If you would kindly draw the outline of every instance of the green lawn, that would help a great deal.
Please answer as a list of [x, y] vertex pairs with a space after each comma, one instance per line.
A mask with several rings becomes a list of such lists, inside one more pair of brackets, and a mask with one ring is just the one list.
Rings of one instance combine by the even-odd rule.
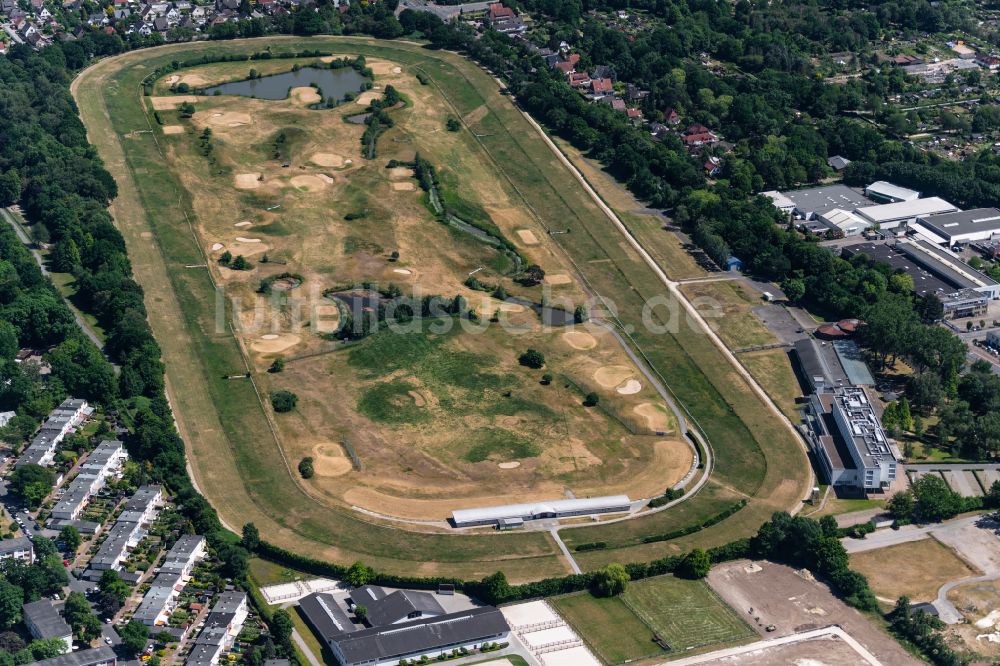
[[664, 653], [652, 640], [653, 632], [619, 597], [605, 598], [594, 597], [588, 592], [581, 592], [553, 599], [552, 604], [563, 618], [568, 622], [593, 652], [606, 663], [613, 665]]
[[702, 581], [694, 581], [665, 576], [630, 584], [622, 598], [625, 604], [676, 651], [682, 651], [724, 643], [729, 643], [753, 636], [755, 632]]

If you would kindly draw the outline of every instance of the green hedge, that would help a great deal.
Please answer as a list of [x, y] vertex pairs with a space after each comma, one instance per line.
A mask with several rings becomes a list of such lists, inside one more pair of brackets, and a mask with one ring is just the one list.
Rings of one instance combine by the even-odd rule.
[[710, 517], [703, 522], [658, 535], [647, 536], [642, 539], [642, 543], [652, 543], [670, 540], [695, 533], [701, 530], [714, 525], [734, 514], [746, 506], [748, 500], [743, 499], [717, 514]]

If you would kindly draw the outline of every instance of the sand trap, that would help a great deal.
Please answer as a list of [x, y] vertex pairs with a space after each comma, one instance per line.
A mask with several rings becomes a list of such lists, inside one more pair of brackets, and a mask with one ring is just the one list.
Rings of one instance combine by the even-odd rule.
[[251, 344], [251, 348], [255, 351], [266, 354], [282, 352], [298, 344], [301, 340], [299, 336], [292, 334], [267, 334]]
[[142, 232], [141, 231], [140, 236], [145, 239], [151, 239], [153, 236], [152, 232]]
[[247, 113], [237, 112], [227, 112], [225, 113], [214, 113], [209, 116], [207, 120], [212, 125], [223, 127], [237, 127], [252, 124], [251, 116]]
[[630, 395], [638, 393], [642, 389], [642, 385], [638, 380], [630, 379], [616, 389], [618, 393], [624, 395]]
[[242, 222], [235, 223], [235, 225], [234, 226], [238, 228], [247, 227], [251, 226], [253, 224], [249, 221], [240, 221]]
[[996, 625], [1000, 619], [1000, 610], [992, 610], [985, 617], [975, 622], [975, 626], [980, 629], [987, 629]]
[[236, 237], [236, 241], [243, 243], [260, 243], [262, 239], [255, 238]]
[[337, 154], [331, 153], [317, 153], [311, 156], [310, 161], [318, 166], [331, 167], [339, 167], [343, 166], [345, 162], [343, 157]]
[[414, 170], [406, 167], [394, 167], [388, 170], [389, 176], [393, 180], [408, 179], [414, 177]]
[[407, 269], [397, 268], [393, 269], [393, 273], [399, 274], [402, 275], [411, 275], [412, 273], [413, 272]]
[[572, 283], [572, 279], [569, 275], [560, 273], [550, 274], [545, 276], [544, 281], [551, 285], [563, 285]]
[[175, 74], [167, 78], [166, 82], [168, 85], [172, 85], [178, 81], [180, 77], [179, 76]]
[[212, 244], [211, 249], [213, 251], [217, 251], [223, 249], [224, 245], [223, 243], [217, 243], [219, 242]]
[[398, 66], [392, 68], [392, 73], [397, 74], [403, 73], [402, 72], [402, 68]]
[[179, 83], [185, 83], [190, 86], [197, 87], [205, 86], [209, 83], [208, 80], [197, 74], [189, 74], [182, 77], [179, 81]]
[[313, 463], [314, 471], [321, 476], [340, 476], [352, 471], [353, 467], [351, 461], [345, 456], [341, 447], [336, 444], [330, 443], [328, 444], [318, 444], [312, 448]]
[[303, 104], [315, 104], [322, 101], [322, 97], [316, 89], [310, 86], [292, 88], [290, 93], [291, 98]]
[[522, 464], [518, 461], [508, 462], [498, 463], [498, 467], [501, 469], [514, 469], [520, 466]]
[[320, 179], [325, 183], [329, 185], [335, 182], [333, 178], [326, 174], [319, 173], [315, 176]]
[[392, 189], [396, 191], [415, 191], [415, 184], [411, 182], [392, 182]]
[[427, 402], [423, 395], [413, 389], [407, 393], [414, 400], [414, 404], [418, 407], [426, 407]]
[[356, 103], [362, 106], [368, 106], [372, 101], [381, 98], [380, 92], [368, 91], [359, 95], [356, 99]]
[[162, 127], [162, 131], [164, 135], [176, 135], [184, 133], [184, 127], [179, 125], [168, 125]]
[[635, 407], [633, 411], [637, 414], [645, 418], [648, 427], [656, 431], [661, 432], [669, 431], [672, 427], [672, 420], [663, 407], [650, 403], [644, 403]]
[[150, 97], [154, 110], [169, 110], [177, 107], [184, 103], [194, 103], [198, 101], [197, 96], [191, 95], [171, 95], [173, 96]]
[[521, 240], [525, 245], [537, 245], [539, 241], [533, 232], [530, 230], [523, 229], [515, 231]]
[[290, 179], [290, 184], [295, 187], [310, 192], [316, 192], [324, 190], [328, 184], [319, 177], [312, 175], [298, 175]]
[[562, 334], [562, 336], [565, 342], [575, 349], [582, 350], [588, 350], [597, 346], [597, 341], [593, 336], [588, 333], [580, 331], [568, 331]]
[[249, 173], [239, 174], [235, 176], [235, 187], [239, 189], [257, 189], [260, 185], [260, 181], [259, 179], [261, 175], [258, 171], [253, 173]]
[[622, 365], [610, 365], [599, 368], [594, 374], [594, 378], [603, 388], [611, 388], [616, 387], [632, 377], [635, 373], [631, 367]]

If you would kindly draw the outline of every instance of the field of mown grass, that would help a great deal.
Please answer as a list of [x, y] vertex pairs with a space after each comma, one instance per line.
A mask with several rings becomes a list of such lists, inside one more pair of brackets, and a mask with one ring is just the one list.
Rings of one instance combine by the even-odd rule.
[[[76, 95], [92, 139], [117, 179], [122, 193], [113, 208], [149, 303], [154, 331], [164, 350], [174, 408], [190, 453], [195, 479], [231, 528], [251, 519], [271, 541], [300, 553], [347, 562], [359, 556], [374, 566], [398, 573], [479, 576], [501, 568], [517, 581], [565, 572], [550, 539], [537, 533], [474, 536], [418, 533], [364, 519], [357, 514], [321, 506], [296, 483], [284, 464], [252, 384], [220, 379], [246, 368], [231, 333], [216, 329], [213, 285], [204, 270], [183, 268], [205, 262], [184, 215], [191, 203], [160, 160], [155, 134], [127, 134], [148, 129], [151, 123], [139, 101], [139, 80], [156, 66], [184, 54], [259, 51], [269, 43], [274, 51], [309, 47], [372, 55], [424, 69], [462, 118], [485, 104], [489, 111], [474, 124], [479, 149], [486, 151], [500, 175], [517, 191], [542, 224], [572, 231], [555, 237], [592, 290], [616, 303], [621, 323], [635, 328], [631, 336], [683, 405], [702, 427], [715, 452], [714, 483], [678, 508], [638, 520], [564, 531], [570, 542], [607, 541], [611, 547], [580, 559], [588, 569], [610, 560], [648, 560], [694, 545], [716, 545], [753, 532], [774, 510], [789, 509], [806, 493], [809, 465], [794, 439], [763, 405], [704, 335], [682, 322], [666, 333], [652, 333], [641, 324], [643, 304], [667, 291], [540, 140], [489, 77], [471, 63], [453, 54], [430, 52], [408, 43], [326, 37], [309, 40], [281, 38], [156, 48], [100, 63], [84, 75], [79, 89], [103, 94]], [[742, 496], [754, 498], [746, 508], [715, 527], [677, 541], [638, 545], [636, 536], [666, 531], [704, 519]], [[669, 325], [668, 305], [652, 310], [652, 321]], [[149, 228], [154, 238], [141, 236]]]
[[593, 652], [607, 664], [618, 664], [664, 653], [653, 640], [653, 632], [619, 597], [603, 598], [594, 597], [587, 591], [551, 599], [551, 603], [562, 617], [576, 632]]

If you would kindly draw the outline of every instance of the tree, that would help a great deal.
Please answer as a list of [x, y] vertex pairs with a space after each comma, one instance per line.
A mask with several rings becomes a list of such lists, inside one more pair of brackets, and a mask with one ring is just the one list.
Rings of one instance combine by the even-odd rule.
[[297, 403], [297, 395], [287, 390], [281, 390], [271, 393], [270, 398], [274, 411], [280, 413], [285, 413], [294, 409]]
[[219, 264], [227, 265], [231, 263], [233, 259], [233, 255], [230, 251], [226, 250], [220, 255], [219, 260]]
[[589, 312], [588, 308], [584, 305], [578, 305], [574, 310], [574, 322], [579, 324], [585, 322], [589, 319]]
[[951, 490], [946, 484], [942, 478], [934, 475], [925, 475], [912, 482], [911, 488], [915, 502], [915, 514], [923, 520], [930, 522], [937, 522], [955, 516], [962, 508], [961, 496]]
[[363, 622], [366, 621], [368, 612], [367, 607], [359, 604], [360, 605], [356, 605], [354, 609], [356, 617]]
[[71, 525], [68, 525], [59, 532], [58, 540], [64, 544], [65, 549], [71, 552], [75, 552], [79, 547], [82, 542], [81, 536], [77, 528]]
[[23, 498], [31, 508], [37, 508], [52, 489], [55, 482], [53, 470], [34, 464], [27, 464], [17, 468], [9, 477], [9, 488], [15, 494]]
[[19, 623], [22, 617], [22, 605], [24, 602], [24, 594], [21, 588], [4, 580], [0, 580], [0, 628], [8, 629]]
[[358, 560], [352, 564], [348, 570], [345, 578], [349, 584], [355, 587], [359, 587], [367, 584], [373, 579], [374, 571]]
[[903, 395], [898, 402], [897, 411], [900, 426], [903, 430], [910, 431], [914, 430], [914, 423], [907, 398]]
[[279, 373], [283, 371], [285, 363], [284, 359], [279, 357], [273, 361], [271, 365], [268, 369], [268, 373]]
[[120, 607], [128, 597], [130, 589], [127, 583], [121, 579], [116, 571], [109, 569], [103, 572], [97, 586], [101, 592], [111, 596], [117, 600]]
[[707, 576], [711, 568], [711, 562], [707, 553], [700, 548], [696, 548], [685, 555], [677, 571], [679, 577], [691, 579], [701, 579]]
[[922, 322], [926, 324], [931, 324], [941, 320], [944, 314], [944, 309], [943, 304], [938, 296], [931, 292], [918, 299], [915, 304], [915, 309]]
[[242, 255], [237, 255], [232, 262], [230, 267], [234, 270], [238, 270], [242, 271], [249, 270], [251, 266], [250, 262]]
[[532, 264], [525, 268], [518, 280], [518, 282], [524, 286], [529, 287], [540, 284], [545, 279], [545, 271], [538, 264]]
[[82, 593], [73, 591], [68, 595], [64, 606], [64, 615], [67, 622], [73, 628], [75, 635], [85, 641], [93, 640], [101, 634], [101, 624], [91, 609], [89, 604]]
[[599, 404], [599, 395], [595, 392], [589, 392], [585, 397], [583, 405], [587, 407], [593, 407]]
[[451, 132], [459, 132], [462, 126], [461, 123], [457, 118], [453, 117], [449, 117], [446, 122], [446, 129]]
[[126, 625], [117, 629], [118, 633], [122, 640], [122, 644], [128, 654], [136, 655], [143, 651], [149, 638], [149, 631], [145, 624], [136, 620], [130, 620]]
[[887, 507], [891, 515], [897, 520], [904, 519], [908, 519], [913, 515], [915, 507], [914, 498], [910, 490], [896, 492], [889, 500]]
[[314, 461], [312, 457], [305, 457], [298, 463], [298, 470], [303, 479], [309, 479], [313, 477], [315, 473], [314, 466]]
[[630, 577], [624, 566], [618, 563], [611, 563], [594, 574], [593, 582], [594, 586], [594, 595], [599, 596], [608, 597], [620, 595], [626, 590]]
[[532, 349], [529, 349], [519, 356], [519, 363], [523, 366], [534, 369], [539, 369], [543, 367], [545, 363], [544, 355], [536, 350]]
[[925, 414], [937, 408], [943, 400], [944, 394], [940, 378], [936, 374], [927, 372], [919, 374], [911, 377], [907, 385], [906, 392], [913, 407]]
[[799, 301], [805, 296], [806, 290], [805, 282], [802, 279], [796, 278], [783, 281], [780, 286], [786, 297], [789, 302], [795, 303]]
[[293, 624], [288, 611], [282, 608], [274, 612], [270, 625], [272, 633], [276, 641], [280, 644], [287, 644], [292, 634], [293, 628]]
[[256, 551], [260, 544], [260, 536], [259, 531], [251, 521], [243, 525], [241, 542], [244, 548], [248, 551], [252, 553]]
[[157, 633], [154, 637], [157, 643], [164, 647], [172, 643], [176, 642], [175, 636], [168, 631], [163, 630]]
[[16, 203], [20, 199], [22, 186], [21, 180], [18, 173], [15, 169], [10, 169], [0, 173], [0, 207], [6, 207]]

